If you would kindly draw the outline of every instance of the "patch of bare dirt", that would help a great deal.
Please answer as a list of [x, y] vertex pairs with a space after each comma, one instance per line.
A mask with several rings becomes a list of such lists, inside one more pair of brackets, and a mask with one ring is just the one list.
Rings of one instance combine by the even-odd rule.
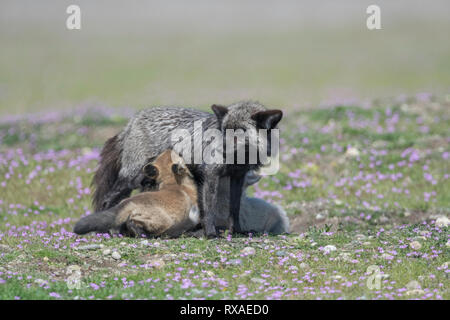
[[[319, 228], [329, 226], [331, 231], [335, 231], [338, 230], [340, 224], [343, 225], [353, 224], [368, 227], [369, 223], [365, 220], [354, 216], [330, 217], [320, 213], [325, 211], [321, 211], [313, 210], [308, 213], [303, 211], [301, 214], [290, 215], [290, 233], [297, 234], [305, 232], [311, 227], [315, 227]], [[400, 213], [396, 212], [386, 212], [372, 222], [379, 226], [386, 225], [393, 225], [416, 224], [425, 221], [429, 222], [443, 216], [448, 216], [448, 213], [442, 212], [430, 212], [415, 210], [417, 211], [408, 211]]]

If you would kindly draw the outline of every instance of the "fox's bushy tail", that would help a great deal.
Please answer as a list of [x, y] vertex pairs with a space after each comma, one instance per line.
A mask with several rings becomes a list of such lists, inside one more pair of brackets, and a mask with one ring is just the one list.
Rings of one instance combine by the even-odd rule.
[[104, 203], [106, 194], [111, 191], [118, 178], [118, 175], [121, 168], [121, 149], [119, 143], [118, 135], [117, 135], [107, 140], [101, 152], [100, 157], [99, 165], [92, 181], [92, 185], [95, 189], [93, 196], [93, 206], [95, 211], [100, 211], [104, 209]]
[[93, 232], [94, 231], [100, 233], [106, 233], [115, 226], [116, 211], [110, 209], [96, 213], [91, 214], [83, 218], [77, 222], [74, 228], [74, 233], [81, 234], [85, 234], [89, 232]]

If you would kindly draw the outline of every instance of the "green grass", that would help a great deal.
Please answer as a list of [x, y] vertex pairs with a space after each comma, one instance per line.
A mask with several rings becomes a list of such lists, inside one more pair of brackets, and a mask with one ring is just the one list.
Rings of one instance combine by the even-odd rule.
[[[205, 12], [192, 2], [181, 16], [175, 7], [152, 4], [148, 11], [111, 5], [108, 10], [89, 2], [82, 4], [82, 31], [69, 31], [64, 28], [65, 3], [43, 3], [25, 8], [11, 0], [0, 16], [0, 299], [137, 299], [199, 298], [362, 299], [449, 299], [448, 276], [449, 249], [448, 227], [436, 228], [434, 219], [450, 215], [450, 166], [448, 157], [450, 133], [450, 43], [448, 37], [449, 20], [441, 3], [424, 9], [418, 1], [405, 10], [387, 2], [382, 5], [382, 30], [368, 31], [365, 27], [365, 6], [358, 1], [351, 7], [304, 4], [300, 7], [283, 4], [272, 18], [272, 7], [262, 3], [259, 11], [211, 5]], [[283, 206], [289, 215], [293, 234], [286, 236], [260, 235], [214, 240], [189, 238], [149, 240], [146, 246], [140, 240], [94, 236], [77, 237], [69, 233], [80, 216], [91, 212], [90, 184], [102, 144], [125, 126], [131, 110], [154, 105], [183, 105], [208, 110], [213, 103], [226, 104], [242, 99], [257, 99], [266, 105], [283, 109], [280, 171], [275, 176], [264, 178], [248, 193]], [[390, 276], [381, 280], [380, 289], [368, 289], [368, 267], [375, 266]], [[69, 290], [66, 282], [74, 265], [81, 269], [81, 288]], [[423, 291], [407, 296], [406, 284], [418, 280]], [[253, 256], [241, 257], [241, 250], [249, 246], [257, 250]], [[165, 262], [161, 268], [142, 266], [154, 259]], [[120, 261], [102, 253], [108, 249], [121, 253]], [[102, 246], [93, 250], [75, 250], [86, 243]], [[322, 248], [332, 244], [338, 249], [324, 256]], [[349, 145], [359, 152], [358, 158], [346, 154]], [[409, 245], [416, 239], [423, 248], [414, 251]], [[396, 252], [392, 261], [381, 255]], [[435, 182], [427, 180], [424, 173], [431, 174]], [[430, 99], [419, 92], [435, 93]], [[411, 150], [418, 158], [410, 163]], [[375, 102], [359, 101], [371, 97]]]
[[[428, 103], [410, 101], [411, 110], [403, 110], [393, 103], [375, 104], [370, 108], [340, 106], [323, 109], [299, 110], [291, 109], [282, 123], [281, 169], [275, 176], [262, 179], [250, 193], [281, 205], [288, 211], [293, 233], [285, 236], [262, 235], [244, 236], [212, 240], [183, 237], [179, 239], [151, 239], [143, 244], [142, 239], [90, 236], [78, 237], [68, 232], [81, 215], [90, 210], [90, 183], [97, 161], [98, 149], [107, 138], [120, 130], [127, 120], [119, 113], [103, 113], [94, 109], [89, 112], [78, 111], [76, 117], [64, 116], [41, 122], [38, 117], [3, 123], [0, 129], [0, 136], [4, 137], [1, 148], [3, 163], [0, 169], [1, 194], [0, 201], [0, 299], [124, 299], [208, 298], [281, 299], [431, 299], [450, 298], [448, 287], [448, 227], [437, 228], [434, 224], [436, 217], [449, 215], [450, 202], [449, 161], [443, 157], [449, 151], [448, 144], [450, 121], [448, 103], [436, 98]], [[370, 266], [389, 276], [382, 276], [379, 289], [370, 289], [367, 284]], [[69, 290], [66, 282], [71, 275], [68, 270], [74, 266], [81, 269], [80, 288]], [[402, 175], [397, 179], [352, 179], [360, 174], [366, 175]], [[386, 133], [386, 123], [396, 112], [399, 116], [394, 131]], [[359, 157], [345, 155], [348, 144], [358, 149]], [[415, 292], [405, 286], [412, 281], [418, 281], [422, 288]], [[255, 255], [243, 256], [241, 252], [246, 247], [255, 248]], [[118, 251], [122, 257], [117, 261], [103, 250]], [[99, 245], [91, 251], [75, 249], [86, 244]], [[420, 157], [410, 163], [408, 150], [414, 150]], [[336, 250], [324, 255], [323, 248], [328, 245], [336, 246]], [[383, 133], [370, 123], [377, 116]], [[410, 248], [411, 241], [418, 241], [422, 247], [417, 250]], [[306, 186], [286, 188], [302, 181], [310, 181]], [[425, 179], [424, 173], [431, 173], [436, 185]], [[342, 177], [354, 183], [340, 185]], [[427, 202], [423, 193], [433, 193]], [[423, 125], [429, 126], [427, 132], [421, 131]], [[8, 132], [14, 132], [15, 138], [8, 137]], [[392, 188], [403, 189], [399, 194]], [[407, 165], [398, 166], [404, 159]], [[164, 263], [158, 267], [154, 261]]]
[[[67, 258], [79, 254], [73, 250], [66, 256], [43, 250], [34, 253], [35, 264], [21, 267], [31, 278], [18, 279], [17, 275], [3, 284], [0, 293], [1, 299], [12, 299], [16, 296], [26, 299], [49, 299], [49, 292], [56, 292], [64, 299], [72, 299], [76, 297], [103, 299], [108, 298], [165, 299], [169, 297], [180, 298], [207, 297], [214, 299], [235, 298], [240, 285], [245, 285], [252, 299], [265, 299], [280, 291], [285, 293], [277, 298], [287, 299], [342, 298], [349, 299], [361, 297], [371, 299], [383, 294], [401, 299], [406, 297], [396, 296], [398, 289], [403, 288], [412, 280], [419, 279], [423, 288], [437, 288], [444, 298], [448, 298], [445, 272], [437, 270], [444, 263], [442, 257], [426, 261], [414, 256], [408, 256], [409, 249], [399, 249], [393, 262], [383, 259], [376, 249], [389, 243], [393, 248], [398, 246], [399, 240], [415, 236], [417, 232], [410, 228], [389, 231], [379, 237], [368, 236], [363, 245], [349, 233], [340, 232], [330, 236], [313, 228], [305, 237], [266, 237], [250, 239], [244, 238], [235, 238], [231, 241], [189, 239], [163, 240], [161, 246], [156, 248], [140, 245], [138, 241], [131, 239], [121, 239], [122, 245], [112, 239], [104, 244], [109, 247], [119, 247], [127, 266], [121, 266], [114, 262], [111, 269], [101, 265], [111, 264], [111, 258], [103, 256], [99, 250], [84, 254], [82, 258]], [[48, 288], [40, 287], [35, 279], [52, 279], [41, 270], [59, 270], [63, 273], [69, 265], [80, 264], [83, 276], [80, 289], [69, 290], [63, 278], [48, 282]], [[388, 278], [381, 281], [380, 290], [369, 290], [366, 285], [368, 277], [367, 268], [372, 265], [379, 266], [384, 274], [388, 274]], [[138, 268], [132, 266], [143, 264], [149, 256], [171, 254], [176, 256], [176, 260], [167, 260], [162, 268]], [[420, 253], [429, 252], [431, 247], [445, 245], [447, 236], [433, 232], [431, 236], [437, 236], [439, 240], [425, 244]], [[338, 250], [326, 256], [317, 248], [332, 243]], [[247, 245], [256, 249], [256, 253], [248, 257], [240, 257], [240, 252]], [[192, 279], [193, 288], [183, 288], [182, 279]], [[348, 253], [348, 261], [336, 260], [343, 253]], [[242, 259], [239, 265], [229, 264], [234, 259]], [[99, 285], [98, 289], [92, 288], [91, 283]], [[94, 261], [99, 267], [93, 270]], [[316, 243], [315, 247], [311, 246], [312, 241]], [[137, 243], [136, 247], [129, 247]]]

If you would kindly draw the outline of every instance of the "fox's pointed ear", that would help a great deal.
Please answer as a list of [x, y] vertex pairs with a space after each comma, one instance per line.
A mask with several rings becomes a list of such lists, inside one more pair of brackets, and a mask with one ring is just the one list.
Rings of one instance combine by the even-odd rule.
[[276, 127], [276, 126], [282, 118], [283, 114], [281, 110], [268, 110], [266, 111], [261, 111], [254, 114], [251, 117], [252, 120], [256, 121], [257, 125], [261, 128], [268, 129], [272, 129]]
[[191, 173], [187, 167], [185, 165], [181, 164], [173, 164], [172, 167], [172, 171], [175, 175], [179, 176], [183, 176], [188, 175], [189, 177], [193, 177]]
[[148, 164], [144, 166], [143, 171], [144, 175], [150, 178], [155, 178], [158, 176], [159, 172], [158, 168], [152, 164]]
[[224, 106], [214, 104], [214, 105], [211, 106], [211, 108], [215, 114], [218, 119], [222, 119], [228, 112], [228, 108]]

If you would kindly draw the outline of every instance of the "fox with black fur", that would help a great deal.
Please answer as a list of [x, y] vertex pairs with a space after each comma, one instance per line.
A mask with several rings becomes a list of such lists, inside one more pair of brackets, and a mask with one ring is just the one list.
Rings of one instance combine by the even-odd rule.
[[[169, 148], [174, 148], [174, 142], [171, 138], [174, 132], [181, 129], [189, 131], [190, 137], [201, 136], [209, 129], [218, 129], [223, 133], [229, 129], [249, 131], [262, 129], [267, 131], [266, 138], [260, 137], [253, 142], [245, 140], [247, 147], [264, 145], [268, 155], [273, 157], [274, 153], [271, 147], [271, 130], [276, 129], [283, 114], [281, 110], [273, 109], [268, 109], [258, 102], [252, 101], [241, 101], [227, 106], [215, 105], [211, 107], [214, 114], [189, 108], [169, 107], [157, 107], [142, 110], [132, 117], [124, 129], [106, 142], [102, 150], [99, 165], [93, 180], [94, 193], [93, 198], [94, 210], [99, 211], [111, 208], [127, 197], [140, 186], [140, 173], [147, 160], [152, 158]], [[227, 226], [230, 231], [241, 232], [239, 215], [243, 184], [246, 173], [251, 170], [256, 170], [264, 163], [257, 158], [257, 163], [253, 164], [246, 160], [244, 164], [208, 163], [195, 163], [191, 153], [185, 160], [197, 183], [199, 194], [198, 201], [202, 225], [206, 236], [210, 238], [217, 236], [215, 223], [216, 217], [225, 214], [219, 211], [218, 202], [223, 202], [226, 195], [218, 192], [219, 185], [226, 177], [230, 185], [229, 190], [229, 213], [225, 213], [226, 216], [231, 215]], [[197, 122], [203, 123], [198, 129], [193, 124]], [[206, 147], [207, 142], [203, 141], [202, 149]]]

